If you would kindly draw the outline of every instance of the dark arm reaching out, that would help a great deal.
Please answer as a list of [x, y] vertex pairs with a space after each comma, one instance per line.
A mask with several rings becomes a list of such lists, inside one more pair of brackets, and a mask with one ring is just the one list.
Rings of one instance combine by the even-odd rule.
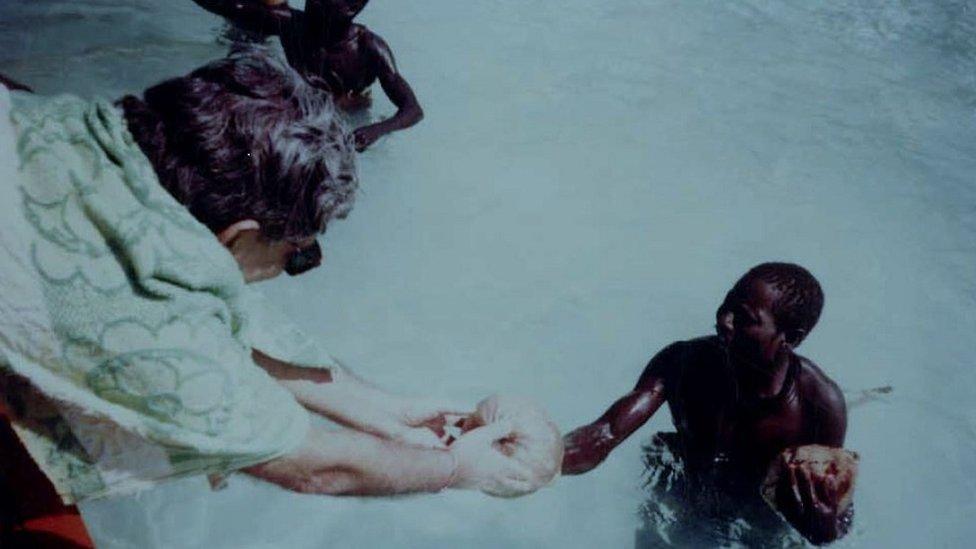
[[380, 137], [391, 132], [411, 127], [423, 119], [424, 113], [411, 87], [398, 71], [394, 57], [388, 45], [378, 36], [369, 32], [366, 37], [367, 42], [366, 46], [373, 58], [378, 79], [385, 93], [398, 110], [394, 116], [380, 122], [359, 128], [355, 132], [356, 149], [361, 151], [367, 148]]
[[565, 452], [561, 470], [564, 475], [575, 475], [587, 472], [601, 463], [611, 451], [645, 423], [660, 407], [666, 400], [663, 372], [671, 358], [667, 349], [654, 357], [645, 369], [633, 390], [619, 399], [598, 419], [594, 422], [576, 429], [565, 436]]
[[276, 35], [281, 33], [284, 26], [292, 20], [293, 12], [286, 2], [275, 5], [268, 5], [260, 0], [192, 0], [198, 5], [211, 12], [224, 17], [236, 24], [248, 30], [268, 35]]
[[34, 92], [31, 88], [12, 79], [0, 74], [0, 83], [7, 88], [12, 91], [19, 91]]

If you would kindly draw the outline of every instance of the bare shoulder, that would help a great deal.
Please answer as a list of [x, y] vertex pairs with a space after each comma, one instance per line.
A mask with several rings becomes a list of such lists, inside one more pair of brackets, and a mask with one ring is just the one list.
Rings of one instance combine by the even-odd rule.
[[352, 31], [360, 46], [374, 52], [390, 51], [390, 48], [383, 38], [364, 25], [358, 24], [352, 24]]
[[637, 387], [643, 387], [652, 386], [662, 380], [667, 384], [675, 381], [689, 368], [706, 375], [705, 370], [712, 368], [722, 360], [721, 349], [715, 337], [702, 337], [697, 339], [681, 340], [669, 344], [652, 357], [638, 380]]
[[846, 415], [846, 404], [843, 392], [836, 382], [829, 377], [818, 365], [808, 358], [797, 355], [801, 365], [798, 377], [799, 389], [804, 400], [818, 409], [828, 411], [833, 413]]
[[387, 66], [391, 68], [395, 68], [395, 59], [391, 49], [385, 40], [380, 36], [365, 26], [356, 24], [355, 29], [358, 43], [360, 48], [374, 57], [380, 65]]

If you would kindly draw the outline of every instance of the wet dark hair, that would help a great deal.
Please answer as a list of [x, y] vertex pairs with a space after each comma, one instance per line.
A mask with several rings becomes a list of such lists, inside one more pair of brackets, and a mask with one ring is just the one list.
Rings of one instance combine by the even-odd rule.
[[818, 321], [824, 305], [824, 294], [818, 281], [808, 270], [796, 264], [777, 262], [770, 262], [755, 266], [739, 279], [729, 294], [737, 294], [746, 290], [750, 284], [757, 280], [767, 283], [779, 292], [779, 296], [774, 305], [773, 312], [778, 327], [784, 331], [803, 330], [804, 334], [798, 343], [813, 330]]
[[244, 218], [257, 220], [265, 237], [274, 240], [306, 238], [324, 231], [331, 218], [344, 218], [351, 209], [358, 184], [353, 140], [337, 115], [330, 96], [310, 86], [290, 67], [262, 50], [251, 48], [233, 52], [227, 57], [204, 66], [185, 76], [169, 80], [146, 90], [142, 99], [130, 95], [120, 100], [131, 133], [152, 164], [163, 186], [215, 233]]

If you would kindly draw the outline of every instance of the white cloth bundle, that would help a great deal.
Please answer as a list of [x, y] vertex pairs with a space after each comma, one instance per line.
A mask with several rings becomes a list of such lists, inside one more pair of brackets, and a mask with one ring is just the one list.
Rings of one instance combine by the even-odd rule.
[[525, 399], [505, 396], [494, 395], [480, 401], [474, 414], [465, 421], [462, 429], [466, 431], [485, 425], [502, 421], [510, 422], [514, 429], [512, 435], [495, 443], [497, 450], [527, 466], [532, 472], [529, 489], [490, 494], [502, 497], [518, 497], [535, 491], [551, 483], [557, 476], [561, 468], [563, 453], [563, 441], [559, 430], [544, 411]]

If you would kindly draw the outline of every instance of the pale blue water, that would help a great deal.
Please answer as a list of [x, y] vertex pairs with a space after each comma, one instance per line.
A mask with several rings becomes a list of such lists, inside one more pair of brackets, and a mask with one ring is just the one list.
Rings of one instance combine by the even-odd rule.
[[[475, 401], [493, 390], [531, 395], [566, 429], [591, 420], [632, 385], [648, 357], [672, 340], [709, 332], [714, 309], [733, 280], [755, 262], [771, 259], [797, 260], [819, 276], [828, 295], [820, 326], [801, 349], [849, 391], [892, 384], [893, 395], [851, 410], [848, 445], [862, 454], [855, 532], [840, 545], [848, 547], [970, 547], [976, 534], [976, 376], [973, 366], [976, 282], [976, 3], [897, 0], [692, 2], [635, 0], [426, 2], [374, 1], [361, 18], [389, 41], [428, 114], [422, 125], [384, 140], [361, 158], [363, 191], [351, 217], [329, 229], [326, 266], [309, 275], [265, 285], [307, 329], [362, 374], [390, 388]], [[593, 473], [567, 480], [528, 498], [508, 502], [460, 492], [385, 501], [340, 500], [294, 495], [241, 478], [215, 495], [196, 482], [182, 482], [135, 498], [84, 506], [93, 533], [103, 547], [603, 547], [631, 547], [638, 518], [641, 441], [669, 423], [664, 411]], [[0, 0], [0, 69], [47, 92], [120, 95], [220, 56], [220, 22], [188, 2]], [[393, 108], [381, 99], [373, 113], [387, 115]]]

